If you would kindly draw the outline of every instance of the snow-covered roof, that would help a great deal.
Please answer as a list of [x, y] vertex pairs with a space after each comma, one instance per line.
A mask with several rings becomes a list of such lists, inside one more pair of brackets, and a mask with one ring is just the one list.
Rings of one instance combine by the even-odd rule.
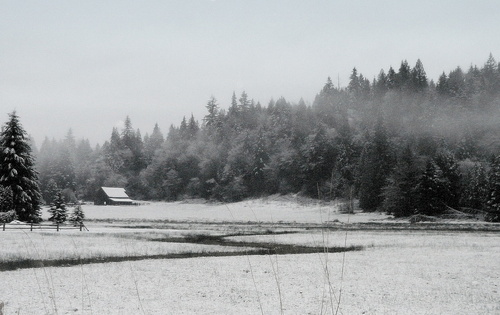
[[109, 198], [125, 198], [129, 199], [130, 198], [126, 193], [124, 188], [110, 187], [102, 187], [102, 189], [106, 194]]

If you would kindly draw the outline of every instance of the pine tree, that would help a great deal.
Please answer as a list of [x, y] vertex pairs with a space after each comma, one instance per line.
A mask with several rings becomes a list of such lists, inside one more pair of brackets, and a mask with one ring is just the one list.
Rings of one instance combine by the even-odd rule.
[[390, 90], [394, 89], [398, 87], [398, 82], [397, 74], [393, 68], [391, 67], [390, 67], [387, 74], [387, 88]]
[[49, 204], [53, 202], [53, 199], [56, 195], [59, 190], [60, 192], [60, 189], [57, 184], [55, 180], [51, 178], [45, 188], [43, 192], [44, 199], [45, 203], [49, 203]]
[[209, 135], [213, 135], [218, 128], [218, 119], [219, 109], [216, 98], [212, 95], [211, 97], [207, 103], [206, 108], [208, 112], [208, 114], [203, 118], [204, 123]]
[[359, 204], [362, 209], [366, 211], [374, 211], [382, 205], [383, 199], [382, 190], [385, 185], [391, 170], [393, 158], [387, 134], [381, 118], [379, 118], [373, 135], [366, 143], [362, 153], [358, 170]]
[[34, 164], [34, 159], [31, 154], [31, 148], [28, 142], [27, 135], [20, 123], [19, 118], [15, 111], [9, 115], [10, 119], [3, 128], [0, 134], [0, 185], [11, 188], [12, 194], [12, 198], [15, 210], [19, 219], [23, 221], [37, 222], [41, 220], [40, 215], [40, 207], [41, 193], [38, 184], [38, 174], [35, 169]]
[[196, 121], [192, 113], [191, 116], [189, 120], [187, 128], [188, 132], [188, 139], [192, 141], [192, 140], [196, 139], [198, 133], [200, 128], [199, 129], [199, 125], [198, 121]]
[[492, 163], [491, 168], [489, 174], [489, 194], [487, 204], [488, 213], [485, 220], [492, 222], [500, 222], [500, 156], [497, 156]]
[[406, 60], [404, 60], [403, 62], [402, 60], [397, 77], [397, 87], [401, 90], [407, 90], [411, 85], [411, 68]]
[[265, 173], [266, 163], [268, 162], [269, 158], [267, 151], [265, 140], [262, 129], [258, 129], [257, 133], [254, 146], [253, 157], [251, 168], [249, 183], [250, 188], [252, 192], [256, 193], [260, 193], [264, 191], [266, 187], [265, 182]]
[[416, 187], [419, 181], [420, 171], [418, 168], [414, 154], [408, 145], [403, 151], [388, 181], [388, 185], [383, 189], [384, 201], [383, 206], [385, 211], [397, 217], [403, 217], [415, 214], [417, 208]]
[[55, 194], [54, 200], [49, 211], [51, 215], [49, 219], [49, 220], [59, 224], [65, 222], [67, 218], [67, 211], [63, 196], [61, 191], [60, 191]]
[[358, 94], [361, 88], [360, 80], [359, 79], [356, 68], [353, 68], [353, 69], [350, 76], [350, 81], [348, 85], [348, 91], [353, 94], [356, 95]]
[[74, 208], [72, 213], [70, 217], [70, 222], [71, 222], [75, 225], [79, 225], [83, 223], [85, 216], [85, 215], [82, 208], [80, 204], [77, 204]]
[[0, 212], [4, 212], [9, 211], [14, 208], [13, 207], [12, 192], [10, 188], [11, 187], [8, 187], [0, 186]]
[[427, 88], [428, 86], [427, 77], [422, 62], [418, 59], [415, 66], [411, 71], [411, 78], [413, 90], [416, 92], [420, 92]]
[[443, 176], [443, 173], [431, 158], [427, 162], [425, 170], [420, 178], [420, 180], [416, 188], [416, 195], [418, 199], [417, 206], [417, 213], [427, 215], [439, 215], [445, 210], [445, 206], [443, 199], [446, 190], [445, 185], [445, 180]]
[[462, 180], [463, 189], [460, 202], [461, 206], [470, 208], [484, 210], [488, 197], [488, 181], [486, 172], [484, 168], [480, 163], [476, 163], [470, 171], [466, 172]]
[[387, 92], [388, 88], [388, 77], [385, 73], [383, 69], [381, 69], [378, 75], [377, 79], [373, 85], [374, 93], [375, 91], [375, 96], [380, 97], [382, 97]]
[[443, 190], [442, 200], [445, 205], [454, 208], [458, 207], [459, 205], [461, 187], [460, 183], [461, 179], [461, 174], [457, 163], [451, 153], [447, 152], [442, 152], [435, 157], [435, 162], [441, 171], [443, 178], [443, 184], [444, 192]]
[[157, 123], [156, 123], [153, 130], [152, 134], [147, 139], [147, 141], [145, 137], [144, 146], [144, 151], [145, 161], [148, 165], [152, 162], [153, 158], [154, 155], [157, 150], [159, 150], [165, 141], [164, 137]]

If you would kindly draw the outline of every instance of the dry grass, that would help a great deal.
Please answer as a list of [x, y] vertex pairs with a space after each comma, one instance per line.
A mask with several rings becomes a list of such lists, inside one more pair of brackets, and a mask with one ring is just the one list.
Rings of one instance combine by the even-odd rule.
[[118, 257], [127, 256], [134, 257], [189, 253], [245, 251], [245, 248], [224, 247], [215, 245], [208, 245], [168, 242], [152, 242], [151, 239], [173, 236], [171, 234], [160, 231], [127, 232], [98, 233], [72, 232], [33, 232], [11, 231], [2, 232], [0, 242], [0, 263], [30, 260], [68, 260], [91, 259], [104, 259], [110, 257]]

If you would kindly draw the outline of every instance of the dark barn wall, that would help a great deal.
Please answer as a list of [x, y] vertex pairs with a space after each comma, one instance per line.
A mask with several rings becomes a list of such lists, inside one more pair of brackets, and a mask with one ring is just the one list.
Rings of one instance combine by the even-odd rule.
[[94, 202], [95, 205], [101, 205], [110, 204], [109, 201], [109, 199], [105, 192], [104, 192], [101, 187], [96, 194]]

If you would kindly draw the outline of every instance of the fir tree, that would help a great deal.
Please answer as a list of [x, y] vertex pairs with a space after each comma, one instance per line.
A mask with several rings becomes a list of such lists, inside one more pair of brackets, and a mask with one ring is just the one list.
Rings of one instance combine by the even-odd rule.
[[12, 210], [13, 208], [12, 192], [10, 188], [11, 187], [8, 187], [0, 186], [0, 212], [4, 212]]
[[442, 152], [436, 156], [435, 161], [436, 165], [438, 166], [442, 173], [443, 179], [443, 191], [442, 200], [445, 205], [450, 207], [455, 208], [459, 206], [460, 194], [461, 187], [460, 183], [461, 179], [461, 174], [457, 163], [452, 155], [448, 152]]
[[428, 85], [426, 73], [423, 66], [422, 62], [418, 59], [415, 66], [411, 71], [411, 78], [413, 90], [416, 92], [420, 92], [427, 88]]
[[445, 210], [445, 206], [443, 199], [446, 190], [445, 185], [445, 180], [443, 176], [443, 173], [431, 158], [427, 162], [425, 170], [420, 178], [420, 180], [416, 188], [416, 197], [418, 198], [417, 207], [417, 213], [427, 215], [439, 215]]
[[387, 134], [381, 118], [379, 118], [373, 135], [366, 143], [362, 153], [358, 170], [359, 204], [362, 209], [366, 211], [374, 211], [382, 205], [383, 199], [382, 190], [386, 185], [389, 174], [392, 167], [393, 159]]
[[49, 220], [59, 224], [65, 222], [67, 218], [67, 211], [63, 196], [61, 191], [60, 191], [55, 194], [54, 200], [49, 211], [51, 215], [49, 219]]
[[394, 170], [389, 178], [388, 185], [383, 189], [384, 201], [383, 206], [385, 211], [397, 217], [403, 217], [415, 214], [417, 208], [416, 187], [419, 181], [420, 171], [418, 168], [414, 154], [409, 146], [407, 146], [402, 153], [396, 165]]
[[491, 168], [489, 174], [489, 194], [487, 204], [488, 213], [485, 220], [492, 222], [500, 222], [500, 156], [497, 156], [492, 163]]
[[484, 168], [480, 163], [476, 163], [470, 171], [466, 172], [462, 180], [462, 185], [463, 189], [460, 202], [461, 206], [470, 208], [483, 210], [485, 208], [486, 202], [488, 198], [488, 181], [486, 172]]
[[159, 150], [165, 141], [164, 137], [157, 123], [156, 123], [153, 130], [152, 134], [147, 139], [145, 138], [144, 145], [144, 149], [145, 163], [150, 164], [156, 151]]
[[55, 180], [51, 178], [46, 186], [46, 187], [43, 192], [44, 200], [46, 204], [49, 204], [53, 202], [53, 199], [60, 190]]
[[37, 222], [41, 220], [40, 215], [40, 205], [41, 193], [37, 182], [38, 176], [34, 166], [34, 159], [31, 154], [31, 148], [28, 142], [26, 133], [22, 127], [15, 111], [9, 115], [10, 119], [3, 128], [0, 134], [0, 185], [11, 188], [13, 205], [19, 219], [23, 221]]
[[207, 129], [209, 135], [213, 135], [217, 129], [219, 129], [218, 123], [218, 119], [219, 109], [216, 98], [212, 95], [211, 97], [207, 103], [206, 108], [208, 112], [208, 114], [204, 117], [203, 122], [204, 120], [204, 125]]
[[71, 213], [70, 220], [74, 225], [79, 225], [83, 223], [85, 216], [85, 215], [82, 208], [80, 204], [78, 204], [73, 208], [73, 212]]

